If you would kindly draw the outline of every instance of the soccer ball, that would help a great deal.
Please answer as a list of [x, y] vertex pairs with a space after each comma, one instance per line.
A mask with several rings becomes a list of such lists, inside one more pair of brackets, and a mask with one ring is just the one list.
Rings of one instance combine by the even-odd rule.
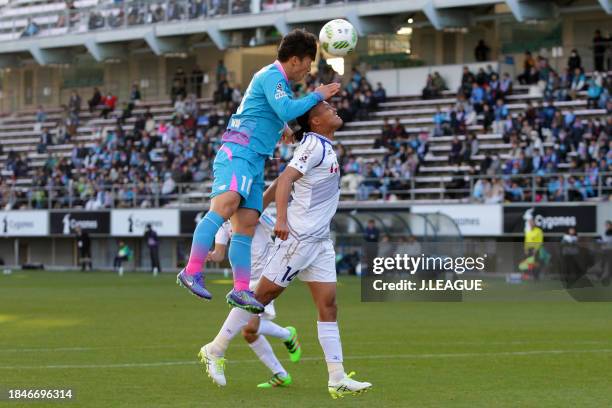
[[319, 36], [321, 47], [326, 53], [333, 56], [342, 57], [353, 51], [357, 44], [357, 32], [351, 23], [343, 19], [335, 19], [326, 23], [321, 30]]

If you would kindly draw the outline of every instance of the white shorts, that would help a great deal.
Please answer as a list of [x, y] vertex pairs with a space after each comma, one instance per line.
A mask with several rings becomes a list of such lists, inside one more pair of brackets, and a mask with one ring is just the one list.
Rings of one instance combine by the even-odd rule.
[[292, 280], [297, 276], [300, 280], [308, 282], [337, 282], [335, 251], [333, 246], [333, 242], [329, 239], [317, 241], [298, 241], [292, 235], [287, 240], [283, 241], [279, 239], [276, 240], [274, 249], [270, 258], [264, 269], [263, 274], [267, 279], [280, 286], [287, 287]]

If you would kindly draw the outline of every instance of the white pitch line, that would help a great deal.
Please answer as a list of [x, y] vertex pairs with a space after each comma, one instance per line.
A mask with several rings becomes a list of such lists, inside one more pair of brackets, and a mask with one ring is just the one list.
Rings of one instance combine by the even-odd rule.
[[[346, 360], [370, 360], [393, 359], [415, 359], [448, 358], [483, 357], [514, 356], [547, 355], [576, 354], [591, 353], [612, 353], [612, 349], [593, 349], [589, 350], [539, 350], [478, 353], [474, 352], [458, 353], [410, 354], [349, 356], [344, 358]], [[77, 365], [52, 365], [30, 366], [0, 366], [0, 369], [10, 370], [31, 369], [93, 369], [116, 368], [130, 368], [153, 367], [190, 365], [199, 364], [195, 361], [171, 361], [169, 362], [135, 363], [99, 364]], [[228, 363], [234, 364], [257, 363], [261, 361], [257, 359], [245, 359], [243, 360], [229, 360]], [[320, 361], [323, 357], [304, 357], [299, 361]]]
[[[424, 345], [433, 346], [448, 346], [459, 345], [476, 346], [499, 345], [532, 345], [553, 343], [557, 343], [558, 339], [552, 340], [543, 340], [535, 341], [531, 340], [503, 341], [464, 341], [442, 342], [412, 342], [408, 343], [404, 342], [390, 342], [382, 340], [377, 341], [360, 342], [354, 346], [369, 345], [378, 345], [383, 343], [386, 345], [402, 345], [407, 347]], [[14, 348], [0, 349], [0, 353], [48, 352], [70, 352], [110, 350], [174, 349], [181, 349], [185, 346], [174, 344], [158, 345], [128, 347], [122, 346], [94, 346], [72, 347], [42, 348]], [[585, 340], [583, 341], [573, 341], [565, 343], [567, 345], [576, 345], [589, 344], [593, 345], [600, 344], [608, 344], [612, 345], [612, 340]], [[319, 346], [319, 342], [299, 342], [303, 345], [314, 345]]]

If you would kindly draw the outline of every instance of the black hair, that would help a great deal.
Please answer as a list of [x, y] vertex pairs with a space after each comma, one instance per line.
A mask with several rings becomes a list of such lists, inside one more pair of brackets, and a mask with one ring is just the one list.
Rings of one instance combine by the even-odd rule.
[[303, 138], [304, 134], [311, 131], [309, 122], [311, 110], [315, 107], [313, 107], [302, 115], [297, 118], [296, 121], [299, 127], [299, 128], [294, 134], [296, 141], [300, 142]]
[[316, 58], [317, 48], [317, 41], [316, 36], [302, 29], [293, 29], [291, 32], [284, 36], [279, 47], [277, 57], [280, 62], [287, 62], [291, 57], [296, 56], [300, 59], [302, 59], [308, 56], [313, 60]]

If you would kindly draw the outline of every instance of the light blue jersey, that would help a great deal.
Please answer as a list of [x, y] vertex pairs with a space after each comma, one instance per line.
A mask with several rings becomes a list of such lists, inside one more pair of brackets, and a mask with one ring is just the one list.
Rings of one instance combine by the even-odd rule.
[[263, 68], [255, 74], [243, 97], [242, 101], [235, 114], [231, 116], [227, 130], [222, 139], [225, 142], [230, 142], [240, 144], [248, 149], [265, 156], [272, 156], [276, 145], [281, 137], [287, 122], [302, 115], [323, 99], [321, 94], [314, 92], [305, 97], [298, 100], [294, 99], [290, 84], [280, 62], [276, 62]]

